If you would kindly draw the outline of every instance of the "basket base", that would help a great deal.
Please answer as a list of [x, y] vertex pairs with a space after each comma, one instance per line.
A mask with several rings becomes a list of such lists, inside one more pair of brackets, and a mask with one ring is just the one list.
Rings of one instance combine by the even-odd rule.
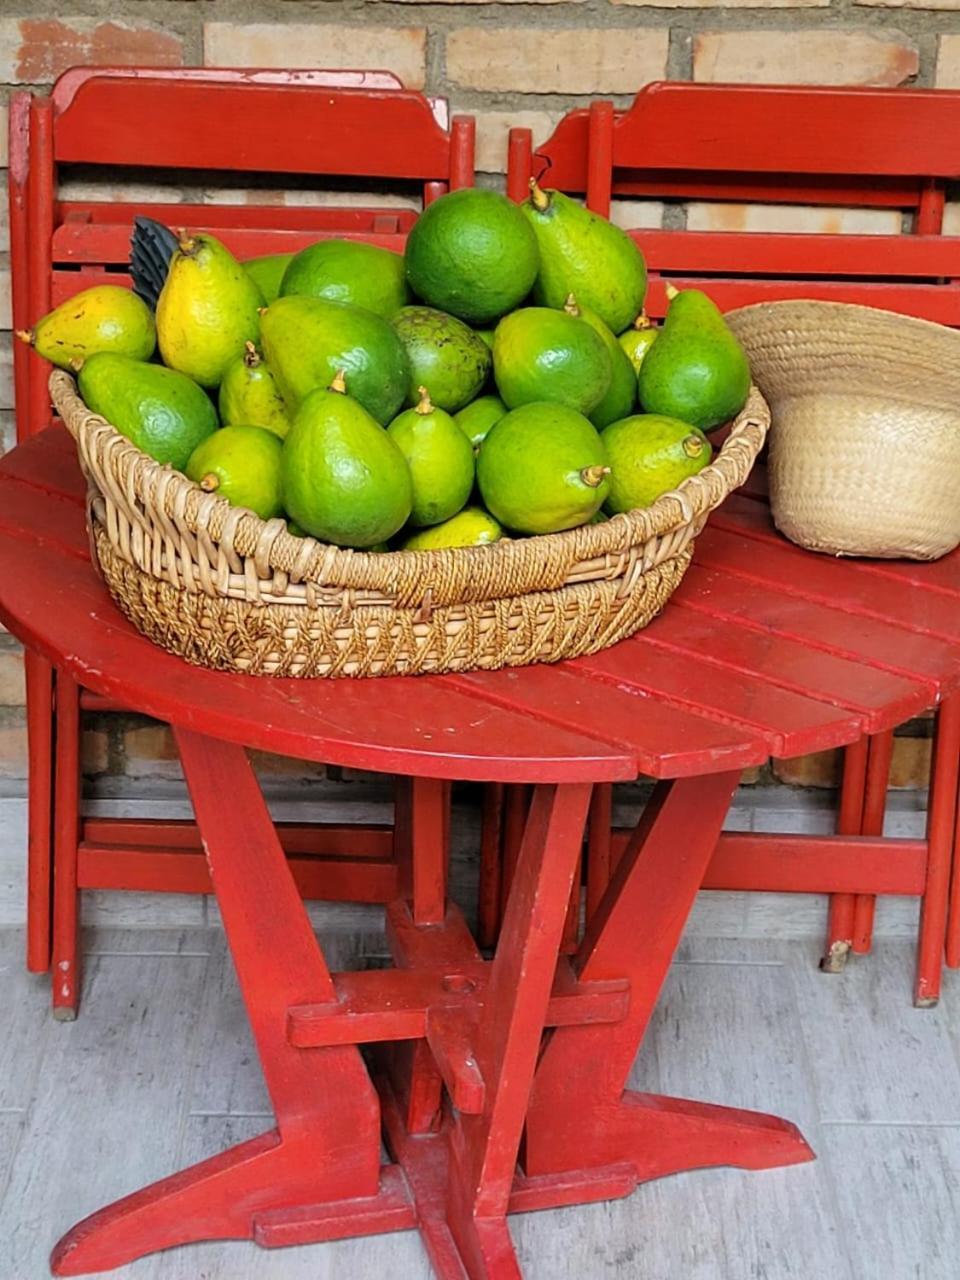
[[426, 620], [415, 611], [360, 604], [351, 609], [252, 603], [192, 592], [153, 577], [126, 562], [113, 548], [103, 528], [94, 525], [93, 543], [101, 573], [115, 601], [134, 626], [154, 643], [192, 663], [218, 670], [279, 677], [363, 677], [404, 674], [434, 674], [555, 662], [596, 652], [616, 643], [648, 624], [661, 610], [691, 562], [692, 544], [642, 574], [624, 595], [622, 578], [571, 584], [556, 590], [437, 609]]

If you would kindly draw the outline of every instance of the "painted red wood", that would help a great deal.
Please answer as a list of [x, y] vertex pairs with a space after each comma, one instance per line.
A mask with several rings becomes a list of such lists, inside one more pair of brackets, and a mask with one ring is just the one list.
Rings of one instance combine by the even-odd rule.
[[[293, 134], [279, 126], [296, 108], [302, 169], [322, 175], [325, 156], [332, 158], [327, 172], [404, 184], [427, 203], [447, 189], [472, 184], [475, 134], [472, 118], [456, 117], [447, 131], [447, 103], [405, 91], [394, 75], [384, 72], [193, 69], [77, 69], [61, 77], [48, 99], [21, 93], [12, 104], [10, 140], [12, 289], [16, 327], [27, 328], [55, 302], [92, 283], [126, 283], [126, 274], [103, 269], [125, 263], [133, 213], [148, 212], [176, 223], [196, 217], [216, 232], [237, 235], [235, 247], [243, 255], [299, 246], [324, 233], [359, 234], [399, 248], [416, 210], [222, 207], [58, 200], [59, 164], [66, 162], [105, 167], [111, 175], [126, 156], [132, 166], [211, 167], [249, 175], [260, 158], [273, 174], [288, 161], [275, 138]], [[49, 905], [52, 778], [50, 759], [54, 687], [49, 666], [32, 654], [28, 658], [31, 809], [28, 933], [28, 964], [38, 970], [48, 966], [50, 947]], [[38, 431], [50, 421], [45, 364], [22, 344], [15, 345], [19, 437]], [[304, 148], [302, 134], [324, 122], [328, 127]], [[162, 150], [172, 134], [176, 148]], [[83, 271], [64, 269], [83, 262]], [[79, 760], [79, 740], [71, 756]], [[192, 115], [190, 128], [179, 127]]]
[[[884, 733], [872, 736], [869, 741], [868, 761], [865, 782], [861, 832], [865, 835], [883, 835], [887, 794], [894, 743], [892, 729]], [[854, 906], [854, 920], [852, 950], [860, 955], [870, 951], [875, 910], [875, 896], [861, 890], [857, 894]]]
[[[841, 894], [859, 892], [921, 896], [924, 890], [927, 858], [926, 840], [854, 835], [845, 838], [761, 832], [723, 832], [704, 876], [702, 888], [729, 891], [800, 892]], [[633, 832], [629, 829], [613, 830], [613, 855], [616, 862], [626, 848]]]
[[960, 773], [960, 695], [944, 700], [937, 721], [927, 820], [928, 855], [926, 888], [921, 904], [920, 931], [914, 992], [915, 1003], [922, 1007], [934, 1006], [939, 1000], [942, 974], [941, 966], [949, 904], [951, 865], [957, 826], [958, 804], [957, 792]]
[[582, 980], [629, 976], [632, 1002], [627, 1018], [613, 1028], [561, 1028], [548, 1040], [538, 1065], [526, 1122], [525, 1171], [531, 1175], [622, 1163], [633, 1164], [640, 1178], [658, 1177], [679, 1169], [719, 1163], [758, 1168], [810, 1159], [813, 1155], [794, 1125], [770, 1116], [631, 1092], [624, 1087], [739, 780], [737, 772], [659, 784], [599, 906], [590, 919], [574, 967]]

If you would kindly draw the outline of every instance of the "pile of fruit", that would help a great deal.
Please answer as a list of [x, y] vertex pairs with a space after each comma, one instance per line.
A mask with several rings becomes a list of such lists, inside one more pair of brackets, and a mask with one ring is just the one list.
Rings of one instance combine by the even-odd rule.
[[668, 289], [671, 299], [663, 329], [652, 327], [643, 312], [647, 270], [631, 237], [568, 197], [532, 184], [530, 199], [520, 206], [489, 190], [463, 189], [439, 198], [424, 211], [409, 236], [404, 256], [362, 241], [322, 240], [293, 255], [274, 255], [241, 263], [211, 234], [172, 236], [154, 223], [137, 227], [131, 261], [136, 291], [103, 284], [76, 295], [20, 336], [54, 364], [76, 371], [83, 400], [147, 454], [263, 519], [286, 516], [292, 532], [356, 549], [452, 547], [564, 530], [649, 504], [710, 462], [709, 431], [737, 415], [751, 385], [747, 359], [713, 303], [700, 291]]

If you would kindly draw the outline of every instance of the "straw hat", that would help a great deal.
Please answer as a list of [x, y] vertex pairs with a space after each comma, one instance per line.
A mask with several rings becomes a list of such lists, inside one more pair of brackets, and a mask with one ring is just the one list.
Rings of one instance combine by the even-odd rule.
[[772, 408], [769, 468], [771, 506], [776, 526], [790, 539], [807, 548], [839, 555], [935, 559], [960, 544], [960, 332], [929, 322], [857, 305], [816, 301], [787, 301], [754, 305], [727, 314], [727, 321], [745, 348], [755, 381]]

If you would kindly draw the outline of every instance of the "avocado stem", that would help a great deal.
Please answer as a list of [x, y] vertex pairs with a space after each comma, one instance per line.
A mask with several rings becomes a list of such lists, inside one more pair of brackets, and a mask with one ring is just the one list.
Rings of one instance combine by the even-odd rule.
[[529, 181], [530, 195], [531, 204], [538, 212], [544, 212], [550, 207], [550, 197], [539, 185], [536, 179], [531, 177]]
[[653, 322], [643, 309], [634, 320], [634, 329], [641, 331], [654, 327]]
[[691, 434], [682, 441], [682, 449], [687, 456], [693, 459], [698, 458], [701, 454], [703, 450], [703, 442], [699, 436]]
[[80, 356], [75, 356], [70, 359], [69, 364], [71, 368], [75, 373], [79, 373], [83, 367], [85, 362], [84, 357]]
[[35, 330], [31, 329], [17, 329], [14, 334], [19, 340], [33, 347], [35, 340]]
[[208, 473], [202, 477], [199, 483], [199, 487], [205, 492], [212, 493], [219, 487], [220, 483], [219, 477], [214, 473]]
[[346, 394], [347, 389], [344, 369], [338, 369], [328, 389], [333, 392], [340, 394]]
[[580, 469], [580, 477], [583, 483], [589, 487], [593, 488], [597, 488], [602, 484], [605, 477], [610, 474], [611, 468], [607, 465], [597, 464]]
[[246, 367], [252, 369], [258, 366], [261, 358], [253, 342], [249, 340], [245, 342], [245, 352], [243, 358], [244, 363]]
[[568, 314], [575, 317], [579, 317], [581, 312], [574, 293], [570, 292], [567, 296], [564, 305], [563, 310]]
[[667, 283], [665, 286], [665, 290], [668, 301], [672, 302], [679, 294], [680, 291], [671, 283]]
[[194, 237], [187, 234], [185, 230], [180, 233], [178, 240], [178, 250], [185, 256], [194, 256], [197, 252], [199, 248], [198, 240]]
[[417, 414], [426, 416], [433, 413], [434, 409], [430, 399], [429, 393], [424, 386], [418, 386], [418, 393], [420, 398], [418, 404], [414, 407]]

